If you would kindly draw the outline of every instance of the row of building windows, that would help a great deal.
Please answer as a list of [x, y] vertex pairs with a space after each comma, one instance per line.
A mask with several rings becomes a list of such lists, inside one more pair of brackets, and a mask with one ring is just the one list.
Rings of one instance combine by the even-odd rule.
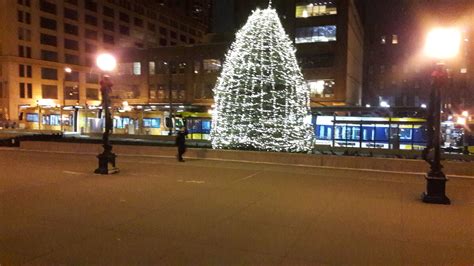
[[[41, 17], [40, 20], [40, 27], [47, 29], [53, 30], [57, 30], [57, 24], [55, 20], [50, 19]], [[64, 23], [64, 31], [65, 33], [77, 36], [79, 32], [78, 26], [68, 23]], [[169, 37], [178, 41], [178, 36], [177, 32], [173, 31], [169, 31], [165, 27], [160, 27], [160, 34], [163, 36], [167, 36], [169, 32]], [[89, 29], [85, 29], [85, 38], [92, 40], [98, 40], [98, 32], [94, 30]], [[115, 31], [115, 25], [112, 21], [103, 20], [103, 28], [106, 30]], [[196, 40], [185, 35], [179, 34], [179, 40], [184, 43], [194, 44]], [[129, 26], [119, 25], [119, 32], [123, 35], [130, 36], [130, 31]], [[114, 44], [114, 36], [104, 33], [103, 36], [103, 43]], [[160, 45], [164, 46], [168, 45], [167, 39], [161, 37], [160, 41]], [[23, 31], [21, 36], [19, 32], [19, 36], [20, 40], [31, 40], [31, 35], [28, 35], [28, 39], [24, 39]], [[51, 44], [47, 43], [42, 43], [55, 46], [55, 42], [51, 42]], [[176, 45], [176, 42], [173, 44]]]
[[301, 2], [296, 5], [296, 18], [304, 18], [317, 16], [336, 15], [337, 13], [337, 6], [335, 2], [326, 0], [310, 0], [312, 1], [308, 1], [305, 3], [301, 3]]
[[297, 28], [295, 32], [295, 43], [306, 43], [325, 42], [336, 41], [336, 25], [324, 25], [326, 26], [321, 26], [307, 27]]
[[[139, 27], [143, 28], [147, 27], [148, 30], [155, 32], [157, 28], [154, 22], [146, 21], [138, 17], [134, 17], [131, 20], [129, 15], [120, 11], [118, 17], [121, 22], [128, 23], [133, 21], [133, 25]], [[202, 37], [202, 32], [194, 30], [193, 28], [189, 28], [185, 25], [181, 25], [176, 21], [160, 14], [159, 21], [162, 23], [181, 30], [196, 37]], [[40, 10], [47, 13], [53, 14], [57, 15], [57, 6], [53, 3], [49, 2], [46, 0], [40, 0]], [[75, 20], [79, 19], [78, 11], [64, 6], [64, 17], [68, 19]], [[90, 25], [97, 26], [98, 22], [97, 15], [84, 14], [84, 22]], [[102, 8], [103, 15], [111, 18], [115, 18], [115, 10], [112, 8], [104, 5]], [[97, 3], [86, 0], [84, 6], [87, 11], [97, 12]], [[113, 21], [104, 20], [103, 27], [109, 30], [113, 30]], [[30, 21], [29, 13], [25, 12], [29, 15], [28, 21]], [[73, 3], [71, 4], [77, 5], [77, 3]], [[25, 11], [17, 11], [22, 13]], [[152, 18], [156, 19], [156, 15]]]
[[[41, 77], [42, 79], [51, 80], [58, 80], [58, 70], [53, 68], [46, 68], [42, 67], [41, 70]], [[30, 65], [19, 64], [19, 77], [32, 78], [32, 66]], [[86, 83], [97, 84], [99, 81], [99, 76], [98, 74], [90, 73], [86, 73]], [[79, 72], [77, 71], [73, 71], [70, 73], [65, 73], [65, 80], [68, 81], [73, 81], [78, 82], [79, 80]]]
[[[174, 62], [156, 61], [158, 62], [150, 61], [148, 63], [148, 67], [149, 75], [162, 74], [184, 74], [186, 70], [187, 66], [187, 62], [180, 62], [178, 63]], [[194, 61], [194, 72], [192, 73], [198, 74], [203, 69], [205, 73], [212, 73], [219, 72], [221, 68], [221, 61], [218, 59], [204, 59], [203, 61]], [[142, 62], [134, 62], [132, 63], [120, 63], [117, 67], [117, 75], [142, 75]]]
[[[391, 43], [394, 44], [398, 44], [399, 40], [398, 39], [398, 35], [394, 34], [391, 35], [392, 39], [391, 37]], [[383, 35], [382, 35], [380, 39], [380, 43], [383, 44], [385, 44], [390, 41], [390, 40], [388, 40], [387, 36]]]
[[[44, 99], [58, 99], [58, 89], [57, 85], [51, 85], [41, 84], [41, 97]], [[33, 88], [32, 83], [25, 83], [21, 82], [19, 85], [19, 97], [22, 99], [33, 99]], [[76, 86], [66, 86], [64, 89], [64, 100], [79, 100], [79, 88]], [[86, 99], [93, 100], [99, 100], [99, 90], [95, 88], [86, 88]]]

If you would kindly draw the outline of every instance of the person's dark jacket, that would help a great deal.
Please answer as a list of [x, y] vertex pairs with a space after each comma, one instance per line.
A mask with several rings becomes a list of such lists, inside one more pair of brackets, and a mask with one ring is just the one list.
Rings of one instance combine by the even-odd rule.
[[186, 131], [184, 132], [179, 131], [177, 134], [175, 144], [177, 145], [175, 146], [181, 147], [185, 147], [185, 141], [187, 133]]

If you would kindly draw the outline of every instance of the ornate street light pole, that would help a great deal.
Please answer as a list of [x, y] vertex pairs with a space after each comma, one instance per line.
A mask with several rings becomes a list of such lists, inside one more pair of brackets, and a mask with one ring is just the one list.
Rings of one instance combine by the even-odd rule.
[[[111, 103], [109, 94], [111, 90], [113, 85], [108, 75], [103, 75], [101, 81], [100, 81], [102, 101], [102, 108], [104, 115], [105, 125], [105, 129], [103, 135], [103, 145], [104, 151], [96, 157], [99, 159], [99, 167], [95, 171], [95, 173], [100, 174], [112, 174], [120, 172], [116, 165], [116, 155], [112, 151], [112, 146], [109, 140], [109, 135], [112, 130], [113, 124], [109, 107]], [[109, 72], [115, 69], [116, 64], [116, 60], [112, 55], [108, 54], [102, 54], [97, 57], [97, 66], [104, 72]]]
[[460, 39], [460, 34], [458, 30], [452, 29], [435, 29], [428, 34], [425, 50], [428, 56], [437, 60], [436, 69], [431, 73], [432, 81], [432, 89], [430, 97], [430, 102], [428, 107], [427, 128], [427, 146], [423, 152], [423, 159], [430, 164], [430, 171], [426, 174], [427, 186], [426, 192], [424, 192], [422, 200], [426, 203], [443, 204], [450, 204], [450, 200], [446, 195], [446, 183], [448, 179], [442, 170], [440, 144], [441, 146], [441, 91], [446, 87], [448, 75], [443, 60], [455, 57], [459, 51]]
[[63, 86], [63, 102], [60, 113], [61, 115], [60, 124], [61, 122], [61, 132], [65, 133], [64, 132], [64, 127], [63, 112], [66, 105], [66, 80], [68, 75], [72, 73], [72, 69], [69, 67], [65, 67], [64, 69]]

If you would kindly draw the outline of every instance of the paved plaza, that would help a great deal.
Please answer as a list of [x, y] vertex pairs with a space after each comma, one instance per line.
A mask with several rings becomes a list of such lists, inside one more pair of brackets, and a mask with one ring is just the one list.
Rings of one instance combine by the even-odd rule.
[[451, 178], [447, 185], [447, 193], [453, 204], [448, 206], [423, 204], [419, 199], [425, 187], [425, 181], [421, 175], [388, 173], [356, 170], [190, 159], [181, 164], [171, 157], [131, 156], [118, 156], [117, 163], [121, 173], [105, 176], [92, 174], [98, 163], [94, 154], [35, 152], [4, 148], [0, 152], [0, 265], [99, 264], [108, 265], [297, 265], [343, 264], [378, 265], [421, 264], [446, 264], [467, 265], [474, 264], [474, 178]]

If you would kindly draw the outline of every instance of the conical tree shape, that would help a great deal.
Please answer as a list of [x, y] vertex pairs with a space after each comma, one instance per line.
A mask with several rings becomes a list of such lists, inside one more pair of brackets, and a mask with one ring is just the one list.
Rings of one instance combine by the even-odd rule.
[[215, 105], [211, 135], [213, 148], [250, 149], [257, 150], [303, 152], [311, 149], [313, 137], [309, 104], [309, 90], [306, 86], [295, 56], [295, 50], [291, 41], [284, 31], [276, 11], [270, 7], [263, 10], [258, 9], [252, 13], [247, 22], [236, 34], [236, 39], [227, 54], [221, 75], [214, 89], [214, 95]]

